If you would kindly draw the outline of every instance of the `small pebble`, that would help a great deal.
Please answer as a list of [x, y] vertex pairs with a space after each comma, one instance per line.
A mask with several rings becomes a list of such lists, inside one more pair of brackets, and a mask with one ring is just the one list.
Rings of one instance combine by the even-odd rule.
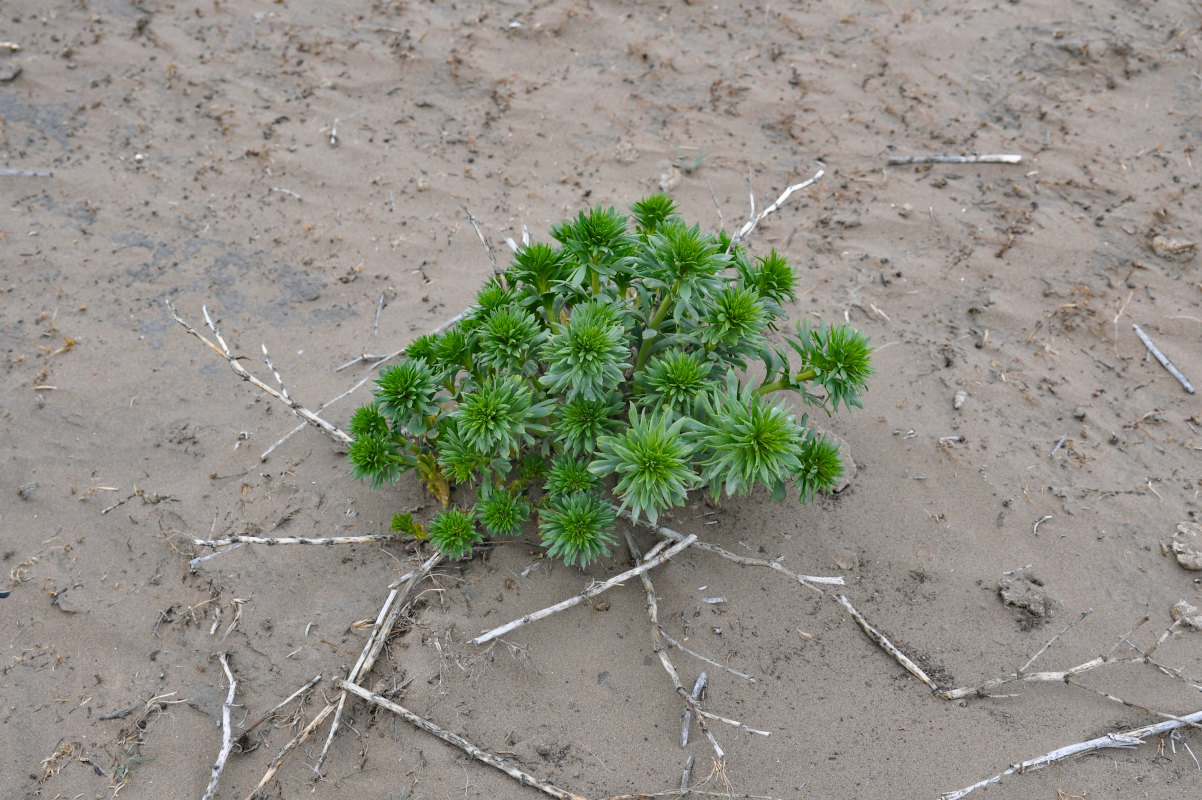
[[1079, 420], [1083, 420], [1086, 416], [1086, 409], [1081, 406], [1077, 406], [1073, 412], [1073, 417]]
[[955, 393], [953, 401], [953, 408], [957, 410], [961, 409], [967, 398], [967, 394], [964, 390], [960, 390]]

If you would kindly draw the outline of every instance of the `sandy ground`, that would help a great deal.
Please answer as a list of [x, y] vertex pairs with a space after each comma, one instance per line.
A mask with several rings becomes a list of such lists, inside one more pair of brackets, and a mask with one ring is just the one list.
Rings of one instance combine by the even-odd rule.
[[[1177, 525], [1198, 517], [1200, 402], [1145, 353], [1131, 326], [1136, 322], [1187, 375], [1202, 382], [1202, 286], [1199, 282], [1202, 10], [1194, 2], [1029, 2], [931, 8], [903, 3], [376, 3], [15, 0], [0, 8], [0, 71], [0, 169], [53, 172], [53, 176], [0, 175], [0, 537], [7, 599], [0, 599], [0, 797], [200, 797], [221, 742], [220, 711], [228, 685], [214, 653], [228, 652], [238, 684], [234, 722], [239, 732], [313, 677], [346, 674], [392, 581], [421, 559], [403, 546], [237, 548], [189, 568], [193, 537], [234, 533], [311, 536], [380, 533], [395, 510], [434, 508], [411, 480], [383, 493], [352, 481], [343, 454], [309, 428], [258, 459], [295, 421], [170, 320], [168, 298], [196, 325], [206, 304], [234, 349], [265, 379], [258, 346], [265, 343], [297, 399], [317, 407], [366, 374], [335, 368], [363, 352], [389, 352], [462, 310], [490, 267], [463, 209], [499, 244], [598, 203], [622, 206], [662, 187], [707, 228], [738, 226], [748, 215], [748, 175], [760, 206], [821, 167], [827, 174], [757, 229], [751, 249], [784, 251], [803, 277], [796, 317], [849, 321], [873, 337], [877, 372], [863, 410], [824, 422], [846, 442], [857, 471], [849, 487], [806, 508], [750, 500], [674, 513], [672, 527], [812, 575], [843, 575], [848, 599], [946, 687], [977, 684], [1020, 667], [1054, 634], [1091, 608], [1034, 666], [1059, 671], [1108, 652], [1146, 616], [1115, 657], [1136, 656], [1169, 627], [1175, 601], [1197, 602], [1202, 587], [1166, 548]], [[1058, 747], [1159, 719], [1140, 708], [1181, 715], [1201, 709], [1202, 634], [1180, 631], [1158, 647], [1155, 661], [1194, 679], [1194, 687], [1146, 664], [1108, 665], [1065, 683], [1020, 686], [1015, 697], [941, 701], [868, 640], [837, 601], [778, 575], [691, 550], [653, 573], [666, 632], [756, 682], [672, 653], [686, 683], [709, 669], [708, 709], [772, 733], [766, 738], [714, 723], [727, 760], [704, 791], [779, 797], [937, 797]], [[441, 567], [367, 682], [441, 725], [584, 797], [674, 790], [688, 754], [699, 782], [713, 760], [703, 736], [679, 749], [681, 705], [653, 653], [642, 588], [636, 582], [482, 649], [469, 643], [476, 633], [579, 591], [591, 576], [544, 561], [531, 543], [500, 547], [487, 560]], [[400, 721], [353, 702], [319, 782], [312, 771], [326, 729], [283, 763], [268, 796], [449, 798], [542, 796]], [[1195, 731], [1010, 777], [980, 795], [994, 798], [1197, 797], [1202, 740]], [[327, 682], [250, 733], [221, 776], [221, 797], [245, 797], [282, 746], [334, 690]], [[889, 156], [1013, 152], [1022, 163], [887, 167]], [[998, 591], [1008, 572], [1016, 579], [1042, 616], [1004, 603]], [[343, 425], [363, 392], [325, 412]], [[626, 567], [616, 558], [589, 571], [599, 579]]]

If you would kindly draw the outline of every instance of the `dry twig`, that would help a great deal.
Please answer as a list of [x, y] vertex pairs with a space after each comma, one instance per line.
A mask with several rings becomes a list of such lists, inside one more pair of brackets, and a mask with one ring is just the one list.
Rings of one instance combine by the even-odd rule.
[[[687, 745], [690, 716], [696, 714], [698, 724], [705, 734], [720, 763], [725, 753], [710, 731], [698, 703], [701, 694], [705, 685], [705, 672], [700, 674], [692, 694], [684, 687], [674, 666], [668, 657], [661, 638], [658, 616], [658, 606], [652, 582], [645, 572], [638, 573], [647, 595], [647, 609], [652, 628], [653, 648], [673, 684], [676, 691], [686, 703], [686, 709], [682, 717], [682, 729], [681, 748]], [[625, 530], [624, 534], [632, 556], [637, 563], [643, 563], [639, 550], [629, 530]]]
[[802, 182], [790, 186], [768, 207], [757, 213], [755, 209], [754, 192], [751, 193], [751, 210], [749, 218], [742, 228], [733, 236], [728, 248], [728, 252], [749, 236], [764, 218], [778, 210], [782, 205], [794, 192], [808, 187], [813, 184], [824, 175], [824, 170], [819, 170], [810, 178]]
[[352, 437], [332, 424], [316, 415], [290, 397], [285, 389], [278, 373], [268, 357], [266, 347], [262, 348], [266, 362], [280, 384], [280, 390], [276, 390], [256, 377], [243, 367], [229, 349], [209, 314], [206, 307], [202, 307], [206, 323], [219, 344], [215, 344], [182, 319], [170, 300], [165, 300], [166, 304], [176, 322], [212, 350], [227, 360], [231, 368], [239, 377], [287, 405], [292, 413], [321, 430], [336, 442], [346, 445], [352, 441]]
[[246, 736], [261, 724], [275, 715], [281, 709], [293, 700], [303, 695], [315, 686], [321, 680], [322, 676], [318, 674], [303, 686], [290, 695], [267, 712], [254, 723], [243, 730], [237, 738], [239, 740]]
[[911, 165], [958, 164], [993, 163], [1016, 164], [1022, 163], [1022, 155], [1002, 154], [983, 154], [979, 155], [956, 156], [946, 155], [916, 156], [901, 156], [889, 157], [886, 163], [890, 166]]
[[[363, 354], [337, 368], [336, 372], [364, 361], [373, 362], [367, 375], [341, 394], [324, 403], [318, 407], [317, 413], [350, 395], [367, 383], [376, 374], [374, 370], [382, 364], [393, 359], [404, 355], [407, 348], [402, 348], [391, 353], [385, 354]], [[271, 452], [309, 424], [308, 422], [303, 422], [278, 440], [270, 447], [260, 455], [260, 461], [266, 461]], [[453, 317], [432, 330], [429, 335], [435, 335], [445, 330], [464, 318], [471, 308], [469, 308]]]
[[[715, 553], [727, 559], [744, 566], [757, 566], [769, 568], [781, 573], [816, 591], [823, 591], [813, 584], [844, 585], [844, 579], [840, 576], [827, 577], [819, 576], [800, 575], [789, 570], [779, 563], [780, 559], [768, 560], [742, 557], [717, 545], [702, 541], [694, 541], [693, 546]], [[658, 534], [679, 543], [685, 538], [683, 534], [661, 525], [644, 520], [639, 522]]]
[[231, 715], [237, 683], [229, 666], [227, 653], [221, 652], [219, 658], [229, 684], [229, 688], [226, 700], [222, 707], [222, 721], [223, 741], [216, 761], [212, 768], [212, 776], [202, 800], [214, 800], [217, 794], [219, 779], [233, 747], [234, 741], [232, 734]]
[[365, 689], [351, 681], [337, 680], [339, 686], [365, 700], [397, 714], [415, 726], [459, 748], [476, 759], [506, 773], [522, 784], [531, 786], [558, 800], [585, 800], [585, 798], [568, 791], [557, 788], [491, 754], [474, 745], [463, 738], [438, 726], [380, 695]]
[[1202, 710], [1181, 718], [1115, 733], [1111, 733], [1094, 739], [1056, 749], [1040, 757], [1016, 764], [996, 775], [959, 790], [942, 794], [939, 800], [959, 800], [976, 789], [1000, 782], [1003, 777], [1012, 774], [1033, 771], [1076, 755], [1111, 748], [1133, 748], [1139, 746], [1149, 736], [1165, 733], [1190, 725], [1199, 725], [1202, 721]]
[[[369, 674], [392, 629], [407, 603], [417, 583], [446, 557], [440, 552], [430, 557], [419, 569], [408, 574], [408, 579], [403, 588], [398, 588], [399, 581], [390, 587], [390, 593], [379, 613], [370, 635], [359, 658], [348, 674], [348, 680], [357, 683]], [[348, 693], [344, 690], [337, 701], [335, 717], [321, 754], [313, 770], [319, 774], [338, 729]]]
[[193, 539], [193, 544], [197, 546], [216, 548], [234, 544], [260, 544], [269, 546], [280, 545], [340, 545], [368, 543], [397, 540], [397, 533], [372, 534], [353, 536], [323, 537], [308, 538], [300, 537], [263, 537], [237, 534], [217, 539]]
[[1187, 378], [1181, 372], [1156, 346], [1138, 324], [1132, 324], [1136, 333], [1148, 350], [1165, 369], [1191, 394], [1195, 393], [1195, 389]]
[[600, 583], [594, 582], [578, 594], [551, 606], [524, 616], [485, 633], [471, 640], [475, 644], [480, 645], [504, 635], [517, 628], [572, 607], [610, 589], [628, 579], [644, 573], [668, 560], [695, 542], [697, 536], [691, 535], [654, 558], [643, 562], [631, 569]]

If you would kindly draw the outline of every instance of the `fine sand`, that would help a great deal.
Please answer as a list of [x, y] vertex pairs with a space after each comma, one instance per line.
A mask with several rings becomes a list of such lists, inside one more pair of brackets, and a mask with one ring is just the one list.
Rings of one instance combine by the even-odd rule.
[[[582, 572], [541, 558], [535, 536], [435, 570], [364, 685], [553, 784], [587, 798], [676, 791], [687, 756], [700, 792], [775, 798], [936, 798], [1059, 747], [1201, 710], [1202, 634], [1182, 627], [1155, 649], [1154, 664], [1106, 664], [1072, 680], [1002, 686], [989, 696], [941, 700], [866, 636], [834, 595], [840, 593], [944, 688], [975, 685], [1020, 668], [1053, 636], [1091, 609], [1029, 668], [1061, 671], [1103, 655], [1138, 657], [1168, 629], [1178, 600], [1201, 606], [1199, 576], [1173, 557], [1174, 530], [1197, 519], [1202, 479], [1201, 402], [1149, 356], [1134, 323], [1191, 379], [1202, 383], [1202, 192], [1202, 8], [1181, 0], [919, 5], [900, 3], [629, 3], [582, 0], [537, 3], [14, 0], [0, 10], [0, 247], [0, 591], [0, 798], [200, 798], [222, 743], [223, 652], [238, 682], [232, 719], [235, 736], [315, 676], [344, 677], [359, 656], [391, 583], [430, 554], [399, 543], [234, 548], [189, 568], [194, 537], [382, 534], [397, 510], [428, 520], [436, 504], [413, 479], [381, 492], [351, 479], [343, 450], [309, 427], [260, 458], [297, 420], [172, 321], [164, 300], [202, 329], [204, 305], [245, 367], [273, 385], [262, 343], [297, 400], [315, 408], [369, 375], [356, 355], [391, 352], [463, 310], [491, 267], [466, 211], [505, 258], [507, 237], [546, 239], [549, 226], [593, 204], [622, 206], [662, 188], [703, 227], [733, 229], [769, 203], [787, 186], [826, 170], [754, 231], [750, 250], [784, 252], [802, 279], [792, 318], [849, 322], [873, 338], [876, 372], [861, 410], [814, 421], [843, 439], [854, 470], [847, 488], [804, 507], [756, 496], [711, 507], [700, 498], [665, 519], [671, 528], [807, 575], [844, 577], [844, 587], [805, 588], [782, 574], [690, 548], [652, 573], [664, 632], [754, 682], [673, 649], [669, 654], [686, 685], [709, 672], [704, 708], [771, 735], [710, 723], [726, 755], [721, 771], [699, 730], [680, 748], [681, 704], [654, 652], [643, 587], [637, 580], [481, 648], [470, 638], [628, 568], [618, 555]], [[543, 796], [391, 715], [351, 700], [318, 781], [314, 769], [329, 723], [284, 761], [266, 796], [452, 799]], [[1198, 797], [1202, 738], [1193, 730], [1011, 776], [974, 798]], [[221, 776], [219, 797], [246, 798], [287, 741], [339, 690], [327, 680], [240, 739]], [[889, 166], [890, 157], [1013, 153], [1022, 162]], [[370, 395], [363, 389], [322, 412], [338, 426]]]

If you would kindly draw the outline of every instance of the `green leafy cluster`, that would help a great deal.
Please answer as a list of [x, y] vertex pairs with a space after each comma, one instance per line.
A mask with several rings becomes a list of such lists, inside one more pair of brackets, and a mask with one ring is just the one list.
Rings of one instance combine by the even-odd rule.
[[[534, 243], [519, 250], [506, 270], [485, 282], [468, 314], [447, 332], [423, 336], [410, 345], [403, 361], [380, 371], [372, 403], [357, 409], [350, 423], [352, 473], [380, 487], [415, 469], [445, 508], [424, 527], [399, 514], [393, 529], [428, 538], [450, 557], [466, 557], [483, 538], [515, 537], [533, 516], [548, 554], [582, 566], [609, 554], [617, 512], [655, 522], [662, 510], [682, 505], [692, 489], [740, 497], [762, 486], [777, 500], [796, 490], [802, 502], [835, 485], [842, 471], [837, 448], [796, 416], [780, 395], [794, 392], [804, 404], [828, 412], [859, 405], [871, 368], [868, 339], [850, 327], [800, 324], [782, 331], [786, 306], [795, 300], [796, 275], [780, 253], [754, 259], [723, 233], [707, 234], [681, 220], [672, 201], [661, 193], [634, 204], [629, 217], [611, 208], [593, 208], [551, 229], [556, 244]], [[450, 505], [452, 485], [471, 487], [475, 502], [466, 507]], [[763, 362], [763, 378], [748, 376], [748, 363]]]

